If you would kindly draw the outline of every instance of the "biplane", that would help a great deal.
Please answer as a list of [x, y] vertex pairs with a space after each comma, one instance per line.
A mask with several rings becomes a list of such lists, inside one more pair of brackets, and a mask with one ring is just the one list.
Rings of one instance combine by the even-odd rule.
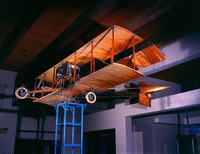
[[[151, 45], [141, 50], [136, 52], [135, 46], [139, 43], [143, 41], [143, 39], [131, 32], [119, 26], [114, 25], [103, 32], [76, 51], [48, 70], [40, 75], [35, 80], [35, 85], [34, 90], [30, 91], [24, 87], [20, 87], [16, 89], [15, 94], [18, 99], [24, 99], [28, 98], [33, 100], [35, 102], [43, 103], [48, 105], [55, 106], [59, 103], [68, 101], [69, 102], [78, 102], [77, 99], [80, 94], [84, 94], [87, 102], [92, 103], [96, 102], [96, 94], [94, 93], [95, 89], [102, 91], [144, 76], [139, 70], [140, 69], [165, 60], [164, 56], [155, 45]], [[149, 104], [150, 100], [150, 93], [159, 90], [165, 89], [168, 87], [156, 87], [152, 85], [141, 83], [140, 86], [140, 104]], [[127, 54], [128, 49], [132, 53]]]

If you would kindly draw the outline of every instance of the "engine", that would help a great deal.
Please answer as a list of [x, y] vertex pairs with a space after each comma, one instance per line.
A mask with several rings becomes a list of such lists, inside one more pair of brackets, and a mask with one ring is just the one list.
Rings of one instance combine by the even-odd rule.
[[64, 63], [56, 69], [56, 80], [58, 81], [62, 79], [64, 80], [68, 80], [73, 78], [74, 76], [74, 69], [75, 67], [76, 73], [76, 79], [79, 78], [80, 78], [80, 67], [78, 66], [76, 66], [76, 69], [75, 66], [69, 63], [70, 62], [66, 62]]

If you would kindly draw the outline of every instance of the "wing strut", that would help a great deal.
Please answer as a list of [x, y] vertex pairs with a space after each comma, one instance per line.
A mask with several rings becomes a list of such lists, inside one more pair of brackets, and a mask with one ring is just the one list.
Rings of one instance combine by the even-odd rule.
[[134, 66], [134, 70], [136, 70], [136, 66], [135, 61], [136, 63], [136, 59], [135, 52], [136, 54], [135, 49], [134, 38], [133, 40], [133, 56], [132, 54], [134, 63], [133, 66]]
[[114, 60], [114, 49], [115, 51], [114, 46], [114, 27], [112, 27], [112, 43], [111, 56], [111, 64], [113, 64]]
[[75, 83], [74, 83], [71, 91], [69, 96], [68, 97], [68, 101], [69, 103], [71, 99], [74, 91], [74, 89], [76, 85]]

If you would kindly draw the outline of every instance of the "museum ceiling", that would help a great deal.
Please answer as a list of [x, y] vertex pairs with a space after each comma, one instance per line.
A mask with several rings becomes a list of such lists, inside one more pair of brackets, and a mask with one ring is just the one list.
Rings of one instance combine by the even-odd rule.
[[[145, 40], [155, 44], [159, 47], [168, 42], [176, 39], [199, 28], [199, 20], [197, 19], [198, 9], [195, 3], [181, 0], [125, 0], [79, 0], [75, 1], [69, 0], [32, 0], [28, 1], [24, 0], [2, 0], [0, 4], [0, 69], [18, 72], [18, 78], [23, 81], [30, 80], [34, 78], [44, 71], [51, 67], [67, 56], [74, 52], [86, 43], [112, 25], [119, 25], [133, 32]], [[164, 76], [165, 72], [158, 76], [160, 77]], [[171, 77], [168, 75], [162, 78]]]

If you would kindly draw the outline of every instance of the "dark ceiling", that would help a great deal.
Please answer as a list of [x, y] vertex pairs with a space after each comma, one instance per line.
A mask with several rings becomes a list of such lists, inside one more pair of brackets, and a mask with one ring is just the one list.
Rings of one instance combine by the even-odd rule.
[[[68, 0], [0, 0], [0, 7], [0, 68], [6, 70], [14, 71], [18, 72], [18, 81], [21, 83], [29, 81], [61, 60], [68, 55], [75, 51], [107, 28], [115, 24], [123, 27], [133, 32], [148, 41], [160, 46], [181, 36], [196, 30], [198, 29], [200, 24], [198, 6], [195, 0], [188, 1], [178, 0], [108, 0], [75, 0], [77, 1]], [[165, 72], [159, 75], [161, 79]], [[168, 70], [168, 74], [173, 73]]]

